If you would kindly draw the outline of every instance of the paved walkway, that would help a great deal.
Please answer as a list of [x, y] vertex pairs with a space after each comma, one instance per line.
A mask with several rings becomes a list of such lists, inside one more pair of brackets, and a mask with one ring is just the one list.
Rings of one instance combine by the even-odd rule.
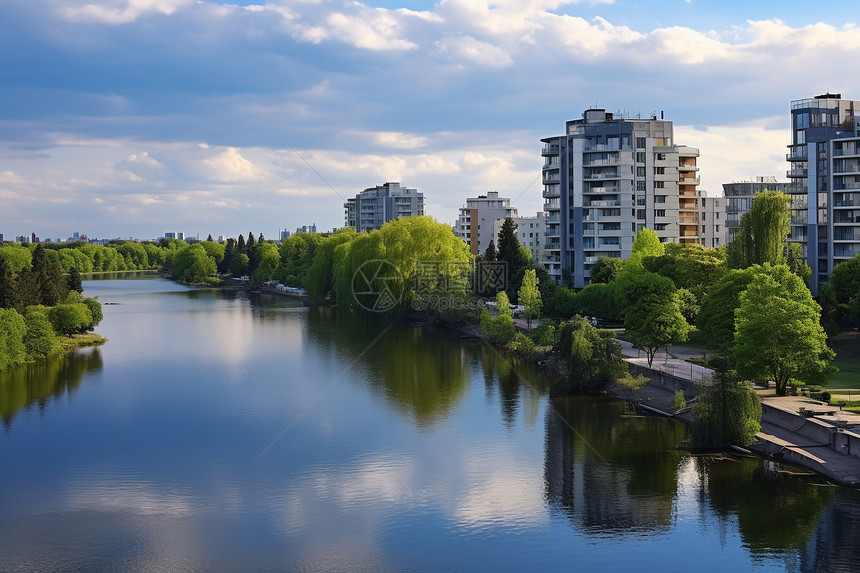
[[[838, 452], [822, 439], [816, 440], [802, 433], [808, 418], [799, 414], [801, 408], [815, 412], [814, 419], [832, 426], [845, 429], [860, 428], [860, 415], [842, 411], [836, 407], [804, 397], [795, 396], [777, 397], [773, 389], [757, 391], [763, 403], [781, 411], [781, 415], [768, 415], [767, 408], [763, 414], [761, 431], [757, 436], [759, 441], [749, 448], [762, 455], [808, 468], [840, 484], [855, 487], [860, 486], [860, 458]], [[688, 358], [700, 358], [703, 353], [699, 350], [681, 346], [670, 346], [667, 352], [657, 352], [651, 367], [690, 381], [709, 383], [713, 370], [684, 361]], [[647, 358], [644, 352], [634, 349], [629, 342], [618, 340], [628, 362], [647, 367]], [[672, 391], [665, 390], [668, 396]], [[852, 430], [859, 433], [860, 429]]]

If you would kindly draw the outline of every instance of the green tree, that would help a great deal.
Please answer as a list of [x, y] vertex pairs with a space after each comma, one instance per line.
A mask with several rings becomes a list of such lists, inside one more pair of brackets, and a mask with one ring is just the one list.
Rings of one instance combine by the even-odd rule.
[[623, 376], [627, 371], [627, 366], [624, 362], [620, 344], [613, 339], [610, 332], [597, 329], [581, 316], [577, 315], [561, 326], [557, 343], [553, 350], [566, 362], [566, 384], [568, 389], [579, 390], [601, 383], [613, 381]]
[[38, 244], [32, 254], [32, 263], [31, 272], [36, 284], [36, 289], [39, 294], [39, 302], [47, 306], [53, 306], [64, 297], [67, 291], [66, 284], [59, 261], [57, 252], [44, 249], [42, 245]]
[[736, 330], [734, 356], [738, 373], [750, 380], [774, 380], [778, 395], [785, 395], [789, 381], [795, 379], [811, 384], [824, 384], [835, 369], [830, 363], [836, 354], [826, 345], [826, 335], [820, 323], [820, 308], [801, 279], [792, 273], [786, 265], [764, 266], [767, 271], [756, 275], [740, 297], [740, 305], [736, 312], [735, 325]]
[[5, 308], [11, 308], [15, 306], [17, 298], [16, 294], [17, 288], [15, 277], [9, 264], [4, 258], [0, 257], [0, 309]]
[[496, 306], [498, 314], [494, 319], [485, 309], [482, 313], [480, 323], [482, 334], [492, 342], [502, 345], [510, 342], [516, 337], [517, 330], [513, 320], [512, 312], [507, 295], [504, 290], [496, 294]]
[[86, 305], [90, 312], [91, 319], [86, 328], [87, 330], [91, 330], [103, 320], [103, 312], [101, 304], [94, 298], [87, 297], [82, 299], [82, 303]]
[[647, 228], [642, 228], [636, 235], [631, 251], [630, 260], [639, 261], [647, 257], [655, 257], [662, 256], [665, 251], [665, 247], [660, 241], [658, 236], [655, 231]]
[[66, 287], [68, 291], [74, 291], [82, 294], [83, 290], [81, 275], [76, 267], [72, 267], [69, 271], [67, 278]]
[[675, 284], [677, 288], [685, 288], [698, 295], [702, 295], [727, 272], [724, 253], [715, 249], [709, 249], [694, 243], [670, 243], [664, 245], [664, 254], [656, 257], [646, 257], [642, 262], [646, 270], [670, 278]]
[[191, 283], [196, 282], [203, 282], [208, 277], [215, 274], [217, 269], [214, 259], [209, 256], [204, 246], [198, 242], [194, 244], [184, 247], [172, 257], [171, 266], [171, 272], [173, 276], [185, 282]]
[[735, 328], [735, 311], [740, 305], [740, 296], [753, 279], [755, 275], [762, 272], [762, 266], [754, 266], [746, 269], [739, 269], [731, 270], [714, 285], [702, 301], [696, 320], [697, 327], [712, 345], [729, 351], [734, 346]]
[[530, 260], [530, 252], [526, 258], [521, 250], [519, 241], [516, 235], [517, 224], [509, 217], [504, 220], [499, 233], [499, 240], [497, 250], [497, 260], [506, 264], [505, 286], [509, 297], [515, 296], [517, 287], [513, 284], [513, 279], [517, 274]]
[[693, 408], [692, 443], [696, 449], [721, 449], [734, 445], [745, 446], [754, 442], [761, 428], [760, 424], [762, 409], [758, 396], [749, 384], [740, 380], [735, 372], [729, 369], [728, 361], [724, 359], [717, 359], [716, 363], [711, 362], [714, 367], [713, 382], [698, 396]]
[[277, 246], [271, 243], [258, 243], [257, 250], [259, 254], [259, 262], [251, 277], [254, 282], [261, 283], [273, 278], [280, 264], [280, 255]]
[[728, 267], [736, 269], [740, 269], [759, 264], [781, 264], [785, 262], [787, 237], [790, 231], [790, 198], [782, 192], [765, 190], [758, 193], [752, 202], [750, 210], [742, 215], [740, 226], [733, 239], [727, 246]]
[[73, 334], [87, 330], [94, 319], [87, 305], [83, 303], [64, 303], [49, 308], [47, 312], [49, 320], [55, 331], [59, 334], [71, 337]]
[[47, 315], [47, 307], [32, 306], [28, 308], [24, 318], [26, 330], [23, 339], [26, 351], [31, 359], [41, 360], [59, 354], [62, 350], [61, 345]]
[[310, 300], [314, 303], [318, 303], [330, 295], [333, 287], [334, 259], [335, 248], [354, 239], [356, 235], [356, 228], [349, 227], [338, 231], [324, 238], [316, 248], [314, 254], [313, 261], [306, 274], [306, 286]]
[[624, 305], [624, 318], [628, 336], [634, 347], [644, 350], [647, 355], [649, 369], [657, 351], [672, 344], [684, 341], [690, 328], [681, 313], [678, 295], [674, 285], [670, 279], [642, 270], [632, 269], [623, 273], [619, 279], [619, 286], [622, 290]]
[[592, 284], [605, 283], [611, 282], [615, 279], [618, 272], [625, 262], [619, 257], [599, 257], [595, 263], [590, 267], [590, 280]]
[[541, 293], [538, 287], [538, 282], [534, 269], [530, 269], [525, 272], [525, 275], [518, 293], [518, 299], [520, 304], [524, 306], [523, 316], [527, 319], [527, 328], [531, 330], [531, 324], [532, 320], [541, 317], [542, 305]]
[[497, 253], [494, 241], [491, 240], [484, 254], [484, 261], [491, 262], [495, 262], [497, 259]]
[[24, 337], [26, 330], [24, 318], [14, 309], [0, 309], [0, 372], [12, 367], [24, 363], [27, 359], [26, 348], [24, 344]]

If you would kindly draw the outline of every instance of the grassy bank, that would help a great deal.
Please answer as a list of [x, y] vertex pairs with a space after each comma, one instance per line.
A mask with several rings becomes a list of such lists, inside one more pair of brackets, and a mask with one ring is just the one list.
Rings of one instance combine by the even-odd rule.
[[97, 334], [91, 333], [86, 333], [82, 334], [77, 334], [70, 337], [58, 337], [63, 348], [63, 353], [70, 353], [77, 349], [87, 347], [100, 346], [106, 343], [107, 339]]
[[844, 332], [828, 340], [829, 346], [835, 351], [836, 357], [833, 363], [840, 371], [832, 376], [826, 389], [830, 391], [842, 389], [858, 389], [856, 394], [860, 394], [860, 332]]

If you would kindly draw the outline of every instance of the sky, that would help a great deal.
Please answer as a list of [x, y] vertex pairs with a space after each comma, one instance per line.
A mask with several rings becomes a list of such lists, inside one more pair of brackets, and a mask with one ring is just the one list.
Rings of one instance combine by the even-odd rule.
[[563, 134], [565, 123], [592, 106], [643, 117], [661, 113], [675, 124], [675, 143], [700, 148], [701, 188], [712, 195], [721, 195], [723, 183], [766, 175], [785, 181], [790, 101], [829, 92], [860, 100], [860, 6], [853, 2], [694, 0], [564, 2], [557, 0], [288, 0], [223, 2], [198, 0], [4, 0], [0, 5], [0, 231], [7, 240], [34, 232], [43, 239], [70, 237], [74, 231], [98, 238], [156, 238], [172, 231], [200, 237], [254, 233], [274, 239], [280, 230], [316, 223], [320, 231], [344, 226], [344, 199], [391, 180], [424, 193], [427, 214], [451, 225], [466, 198], [493, 191], [510, 198], [523, 216], [542, 208], [540, 138]]

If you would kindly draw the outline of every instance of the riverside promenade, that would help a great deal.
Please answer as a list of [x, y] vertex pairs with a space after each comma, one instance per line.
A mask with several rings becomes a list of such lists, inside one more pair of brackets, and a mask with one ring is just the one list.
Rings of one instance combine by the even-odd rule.
[[[777, 397], [773, 389], [757, 391], [762, 401], [761, 431], [757, 435], [758, 441], [747, 449], [767, 458], [804, 467], [838, 484], [853, 487], [860, 487], [860, 415], [842, 411], [837, 407], [802, 396]], [[671, 414], [672, 408], [664, 409], [666, 405], [672, 404], [675, 390], [683, 390], [688, 402], [694, 399], [702, 387], [711, 383], [713, 373], [710, 369], [689, 363], [686, 359], [703, 356], [701, 351], [680, 346], [670, 346], [667, 352], [659, 352], [654, 359], [650, 370], [647, 366], [647, 359], [643, 353], [633, 348], [629, 342], [618, 340], [633, 374], [643, 374], [653, 381], [644, 387], [652, 387], [644, 395], [646, 403], [654, 404], [654, 408]], [[673, 414], [690, 421], [689, 410]]]

